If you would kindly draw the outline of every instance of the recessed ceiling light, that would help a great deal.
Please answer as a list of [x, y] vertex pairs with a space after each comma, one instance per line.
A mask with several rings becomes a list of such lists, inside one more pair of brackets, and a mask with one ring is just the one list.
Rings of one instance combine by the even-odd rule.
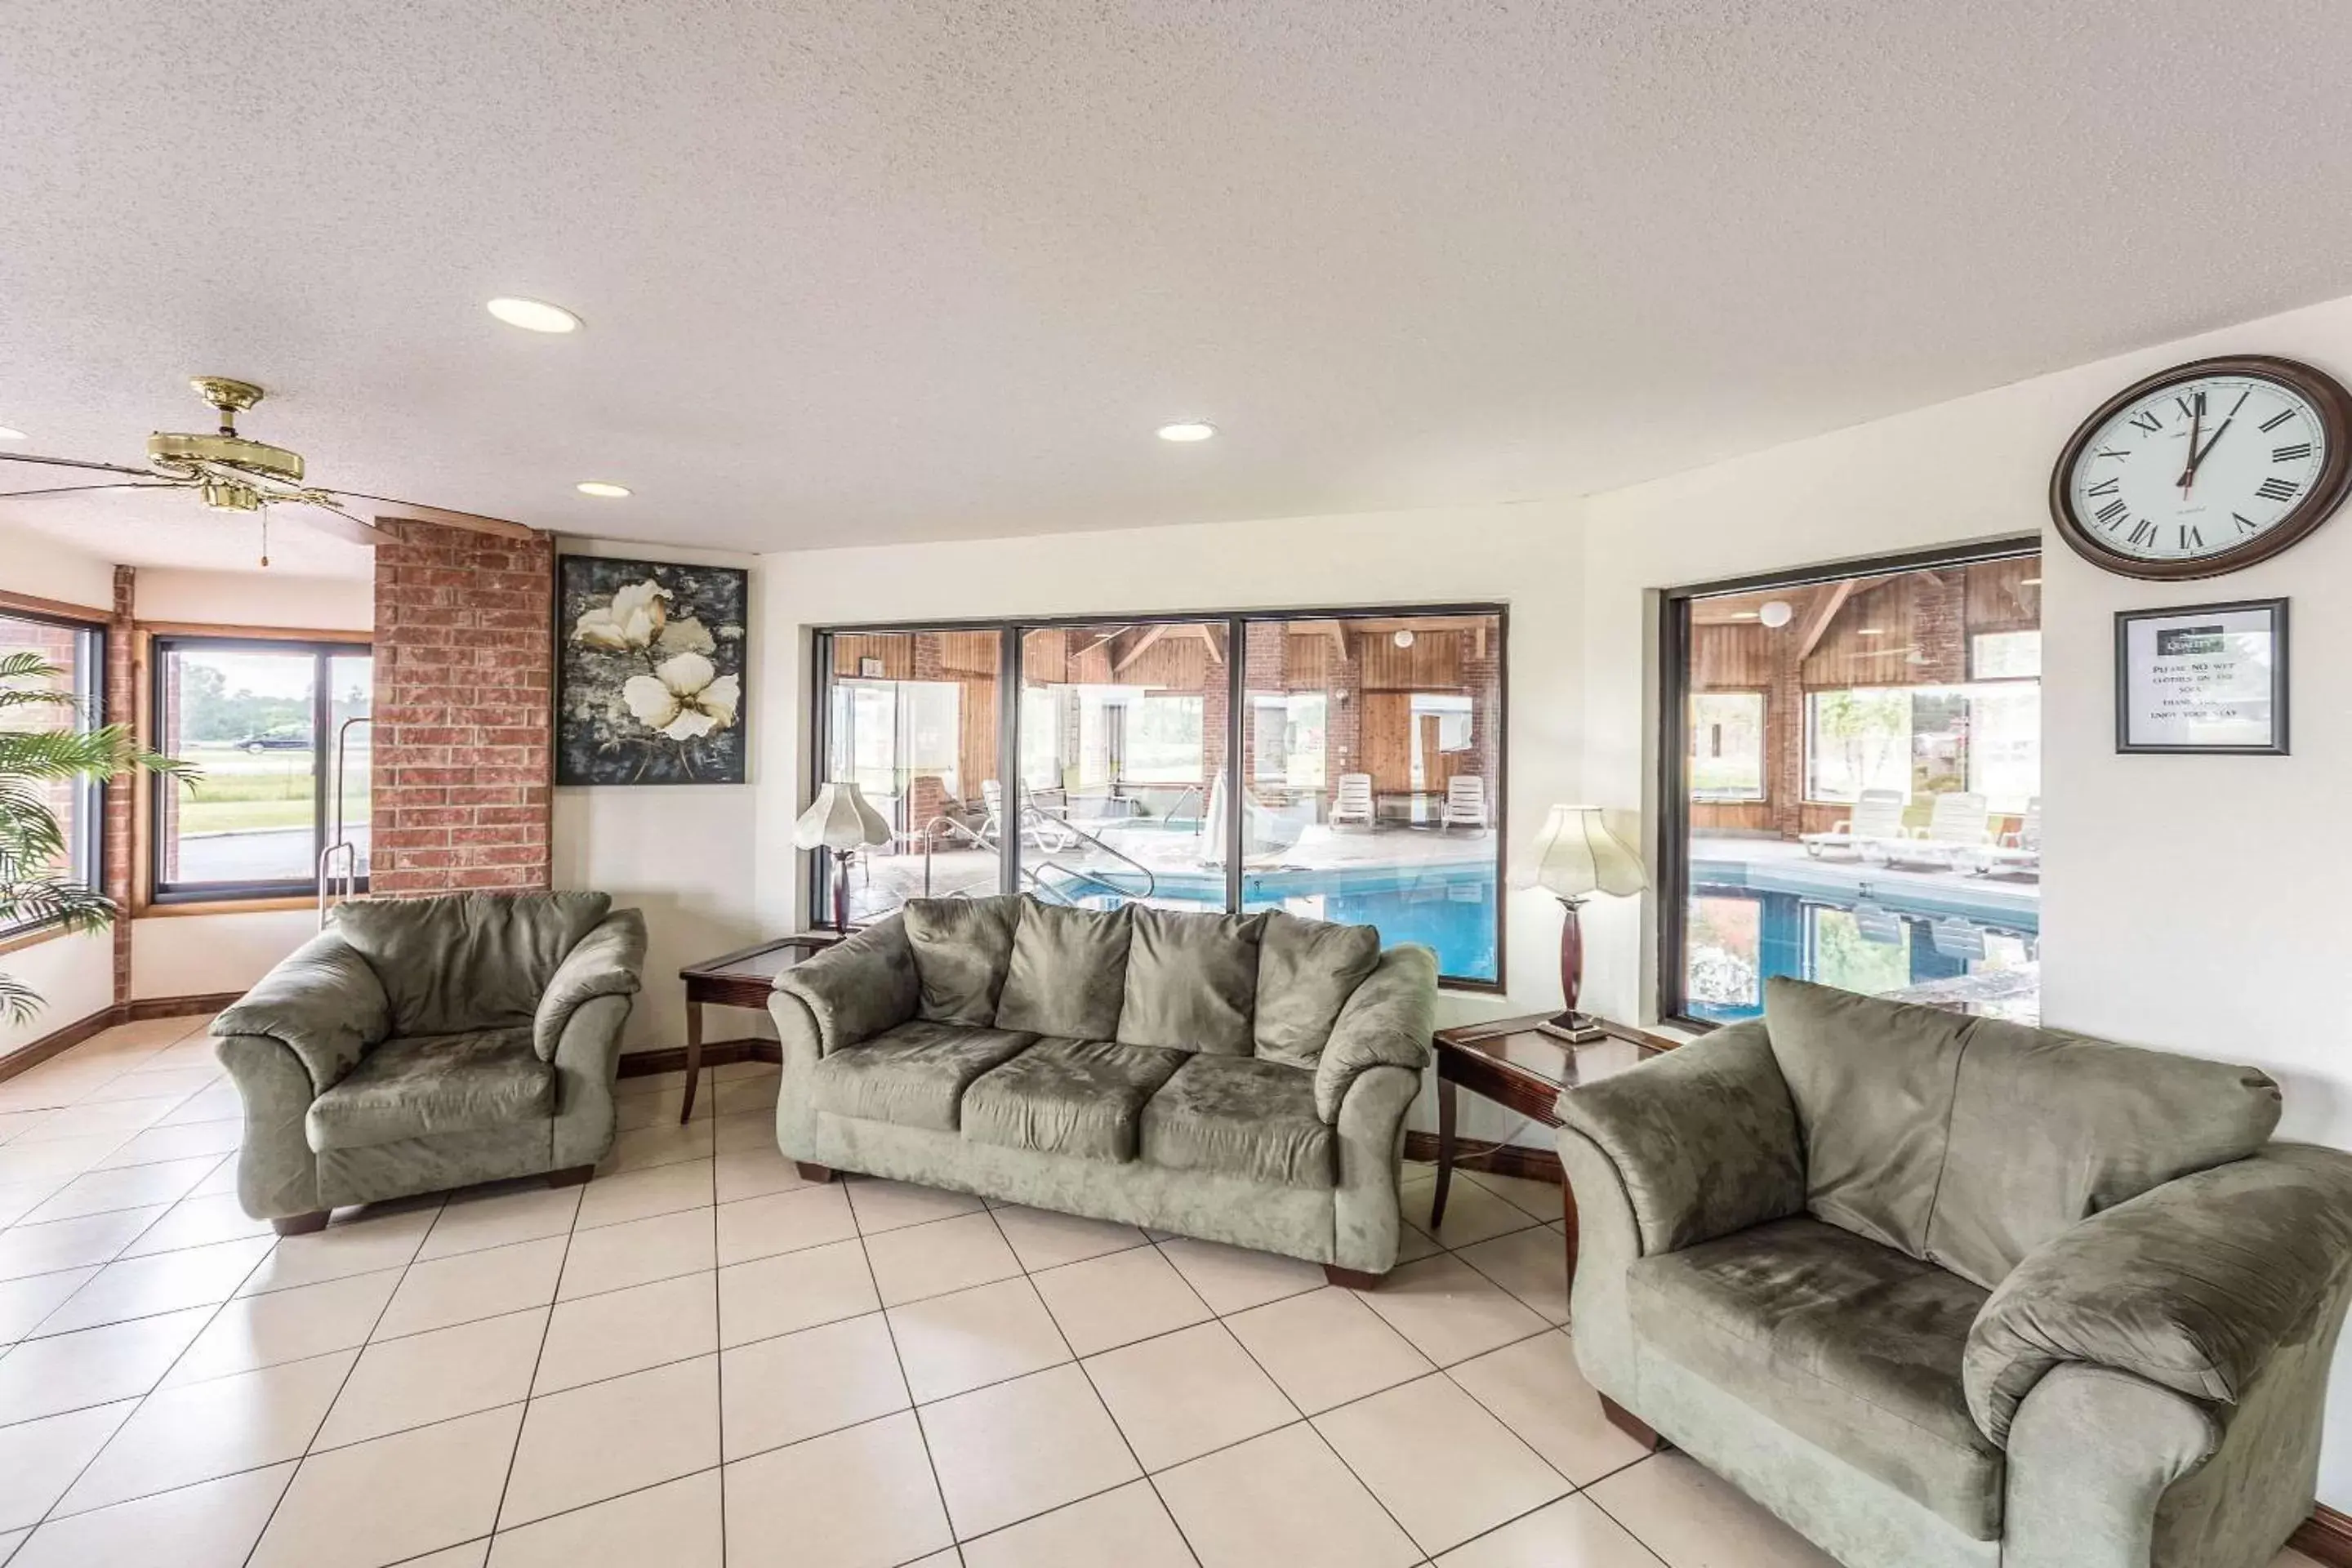
[[1760, 611], [1735, 611], [1729, 617], [1734, 620], [1756, 620], [1760, 618]]
[[13, 427], [0, 426], [0, 440], [12, 441], [23, 441], [29, 438], [26, 433]]
[[2040, 585], [2043, 578], [2037, 576], [2025, 578], [2021, 580], [2021, 585]]
[[1179, 443], [1190, 443], [1208, 440], [1219, 433], [1215, 426], [1203, 421], [1180, 421], [1160, 426], [1156, 432], [1160, 438], [1165, 441]]
[[573, 332], [582, 325], [580, 318], [562, 307], [530, 299], [516, 297], [499, 297], [487, 301], [488, 310], [500, 321], [523, 330], [543, 333], [557, 334]]
[[626, 498], [633, 493], [627, 487], [606, 481], [590, 480], [579, 482], [574, 488], [582, 494], [593, 497], [606, 499]]
[[1864, 637], [1879, 637], [1885, 635], [1883, 628], [1874, 627], [1857, 628], [1857, 635]]

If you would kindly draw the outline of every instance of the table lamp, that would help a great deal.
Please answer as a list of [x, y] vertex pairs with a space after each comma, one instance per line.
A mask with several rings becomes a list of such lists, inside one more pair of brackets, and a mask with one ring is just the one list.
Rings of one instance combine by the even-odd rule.
[[860, 847], [888, 843], [892, 835], [887, 822], [863, 796], [856, 783], [828, 782], [819, 786], [814, 800], [794, 824], [793, 845], [803, 849], [828, 848], [837, 858], [833, 882], [834, 926], [845, 932], [848, 922], [848, 863]]
[[1608, 829], [1601, 807], [1557, 805], [1551, 807], [1538, 841], [1534, 882], [1557, 896], [1564, 910], [1559, 960], [1565, 1010], [1539, 1027], [1573, 1044], [1600, 1038], [1602, 1031], [1577, 1011], [1584, 961], [1579, 908], [1595, 892], [1624, 897], [1641, 892], [1649, 885], [1640, 857]]

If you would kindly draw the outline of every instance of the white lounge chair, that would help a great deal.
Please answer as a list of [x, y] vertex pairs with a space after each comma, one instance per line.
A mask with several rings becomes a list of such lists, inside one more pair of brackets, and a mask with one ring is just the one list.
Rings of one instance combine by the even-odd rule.
[[1889, 864], [1906, 863], [1955, 868], [1974, 866], [1992, 843], [1988, 800], [1981, 793], [1953, 792], [1936, 795], [1928, 825], [1921, 836], [1888, 841], [1884, 847]]
[[1978, 858], [1979, 873], [2013, 872], [2039, 877], [2041, 852], [2041, 799], [2037, 795], [2030, 800], [2019, 829], [2001, 836], [1998, 842], [1981, 850]]
[[1819, 858], [1826, 849], [1850, 850], [1860, 858], [1867, 848], [1906, 837], [1903, 821], [1906, 801], [1902, 792], [1885, 789], [1866, 789], [1862, 792], [1847, 819], [1839, 822], [1831, 831], [1800, 835], [1808, 855]]
[[1441, 832], [1459, 826], [1485, 829], [1490, 826], [1483, 777], [1475, 774], [1458, 774], [1449, 780], [1440, 822]]
[[1368, 829], [1375, 826], [1375, 811], [1371, 775], [1354, 772], [1339, 775], [1336, 794], [1328, 813], [1328, 825], [1333, 827], [1360, 826]]
[[[1021, 809], [1019, 830], [1021, 841], [1051, 853], [1066, 849], [1076, 841], [1075, 836], [1055, 819], [1027, 802], [1024, 786], [1024, 802]], [[992, 844], [1002, 842], [1003, 828], [1003, 789], [1000, 780], [989, 779], [982, 782], [984, 815], [980, 835]]]

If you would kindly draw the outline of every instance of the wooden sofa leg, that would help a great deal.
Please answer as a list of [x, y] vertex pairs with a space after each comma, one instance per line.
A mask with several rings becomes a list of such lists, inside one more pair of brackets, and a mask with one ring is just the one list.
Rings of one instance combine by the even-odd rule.
[[330, 1213], [324, 1209], [293, 1216], [272, 1219], [270, 1223], [276, 1234], [284, 1237], [310, 1234], [323, 1229], [329, 1222]]
[[594, 1172], [593, 1164], [583, 1164], [556, 1171], [549, 1173], [546, 1178], [546, 1184], [551, 1189], [583, 1184], [590, 1181]]
[[795, 1161], [794, 1164], [796, 1172], [803, 1181], [816, 1184], [826, 1184], [834, 1180], [835, 1173], [832, 1168], [817, 1163]]
[[1327, 1264], [1323, 1266], [1328, 1284], [1360, 1290], [1371, 1290], [1377, 1289], [1385, 1279], [1385, 1275], [1345, 1268], [1332, 1264]]
[[1633, 1438], [1646, 1449], [1653, 1451], [1667, 1447], [1666, 1442], [1655, 1429], [1606, 1395], [1600, 1395], [1604, 1416], [1611, 1425]]

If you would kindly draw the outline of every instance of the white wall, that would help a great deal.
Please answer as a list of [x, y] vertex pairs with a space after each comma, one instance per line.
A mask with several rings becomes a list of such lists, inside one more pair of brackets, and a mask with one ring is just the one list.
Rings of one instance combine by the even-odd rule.
[[[2352, 836], [2342, 820], [2352, 763], [2352, 517], [2341, 517], [2280, 558], [2221, 580], [2173, 584], [2140, 583], [2098, 572], [2046, 532], [2049, 469], [2070, 431], [2099, 401], [2133, 380], [2175, 363], [2223, 353], [2273, 353], [2303, 359], [2352, 381], [2352, 299], [2131, 353], [1589, 500], [1584, 602], [1588, 785], [1607, 805], [1648, 806], [1652, 642], [1643, 626], [1647, 588], [1988, 536], [2044, 531], [2044, 1016], [2049, 1023], [2137, 1043], [2261, 1065], [2285, 1088], [2284, 1134], [2352, 1148], [2352, 1071], [2340, 978], [2346, 931], [2339, 889], [2352, 884]], [[2113, 752], [2112, 611], [2276, 595], [2291, 596], [2294, 757], [2120, 757]], [[1640, 1006], [1653, 994], [1630, 921], [1595, 942], [1596, 987], [1612, 1007]], [[2352, 1507], [2352, 1357], [2338, 1357], [2321, 1496], [2338, 1508]]]
[[[906, 620], [1475, 602], [1509, 605], [1508, 825], [1511, 844], [1529, 843], [1548, 805], [1575, 796], [1580, 749], [1580, 527], [1576, 502], [1549, 502], [1307, 518], [982, 542], [850, 549], [768, 556], [758, 675], [763, 726], [759, 813], [760, 916], [769, 931], [798, 930], [806, 879], [789, 831], [808, 791], [809, 629], [816, 626]], [[1443, 1022], [1558, 1008], [1557, 905], [1538, 892], [1514, 892], [1507, 900], [1507, 996], [1448, 993], [1440, 1001]], [[1465, 1136], [1500, 1136], [1517, 1123], [1465, 1100]]]
[[136, 614], [143, 621], [337, 630], [371, 629], [373, 613], [373, 578], [301, 577], [269, 569], [235, 572], [142, 567], [136, 576]]
[[[759, 865], [755, 846], [762, 727], [779, 721], [772, 697], [762, 694], [761, 671], [752, 671], [741, 713], [751, 729], [750, 782], [744, 784], [566, 787], [554, 790], [552, 839], [554, 887], [609, 891], [618, 906], [642, 909], [649, 927], [646, 984], [632, 1010], [623, 1048], [646, 1049], [684, 1044], [684, 990], [677, 976], [680, 967], [798, 927], [781, 925], [763, 931], [756, 897]], [[561, 552], [751, 569], [751, 626], [761, 628], [763, 572], [760, 562], [743, 555], [567, 536], [558, 542]], [[709, 1040], [772, 1034], [765, 1015], [713, 1009], [706, 1023]]]

